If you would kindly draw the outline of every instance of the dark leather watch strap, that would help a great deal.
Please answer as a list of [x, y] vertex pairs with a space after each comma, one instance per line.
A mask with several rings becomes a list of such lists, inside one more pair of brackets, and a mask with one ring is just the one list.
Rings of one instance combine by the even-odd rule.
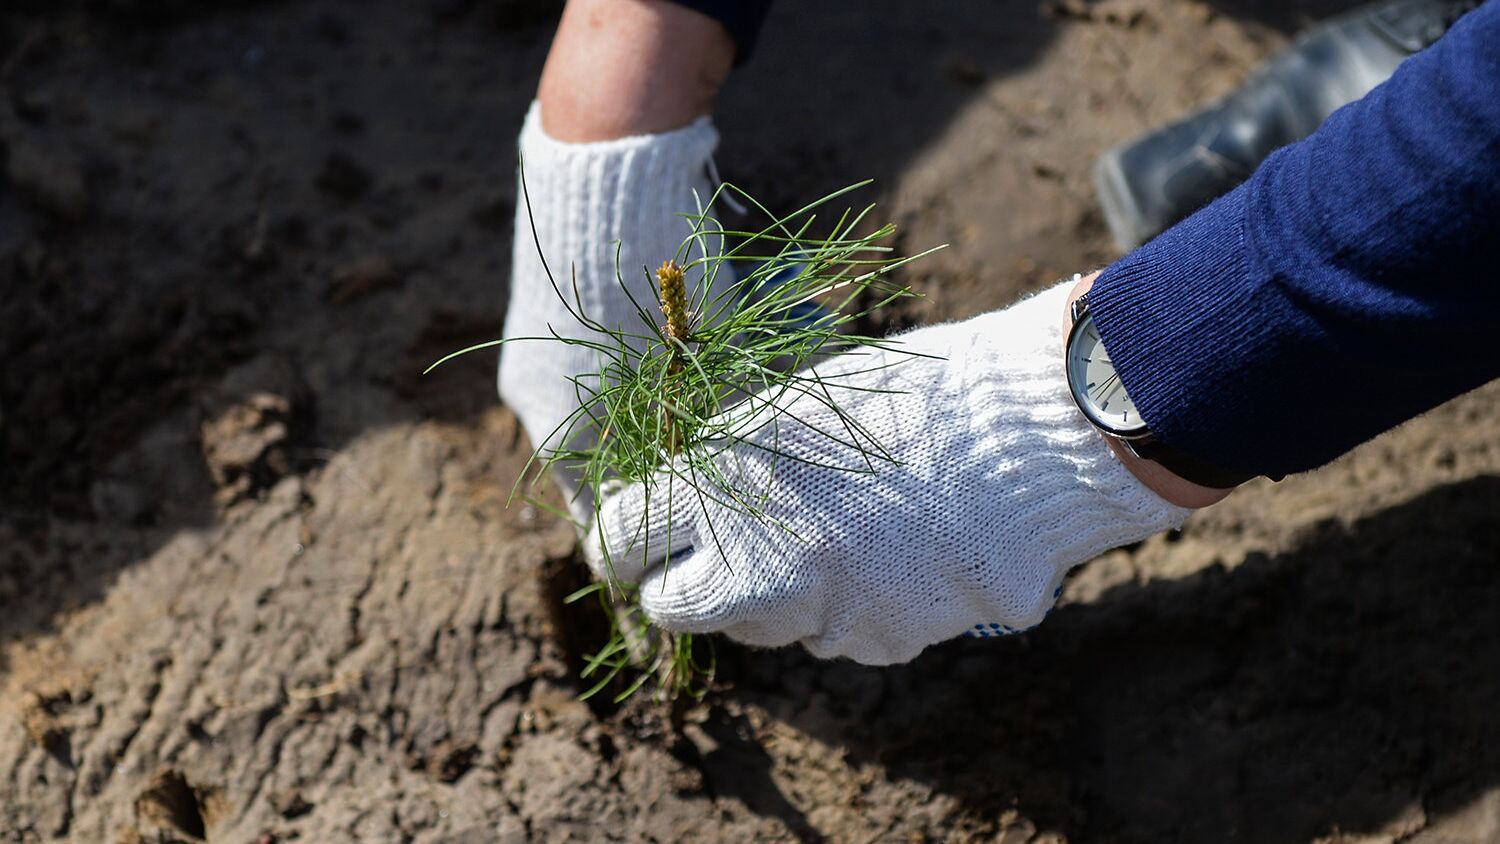
[[1251, 479], [1256, 475], [1231, 470], [1212, 464], [1170, 447], [1153, 437], [1131, 442], [1128, 447], [1140, 457], [1155, 461], [1182, 478], [1198, 485], [1215, 489], [1231, 489]]

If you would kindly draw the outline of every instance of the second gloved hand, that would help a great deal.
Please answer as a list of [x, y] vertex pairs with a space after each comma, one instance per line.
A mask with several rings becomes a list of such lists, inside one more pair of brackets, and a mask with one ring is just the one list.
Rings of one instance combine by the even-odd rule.
[[[501, 397], [520, 419], [538, 451], [588, 447], [589, 428], [572, 424], [582, 397], [604, 388], [593, 375], [603, 366], [599, 355], [586, 345], [557, 343], [552, 337], [598, 341], [598, 335], [572, 312], [580, 309], [590, 320], [612, 328], [644, 332], [627, 287], [643, 302], [656, 295], [648, 270], [675, 256], [695, 225], [682, 216], [710, 199], [713, 189], [707, 164], [719, 137], [707, 117], [671, 132], [590, 143], [565, 143], [548, 136], [542, 126], [540, 106], [532, 105], [519, 140], [527, 190], [517, 203], [510, 299], [503, 332], [508, 341], [501, 355], [498, 381]], [[592, 513], [592, 503], [576, 472], [559, 465], [554, 473], [575, 518], [582, 522]]]
[[[653, 483], [631, 485], [606, 498], [586, 547], [597, 574], [639, 584], [642, 609], [657, 623], [677, 632], [721, 632], [746, 644], [774, 647], [799, 641], [819, 657], [846, 656], [868, 665], [908, 661], [928, 646], [969, 632], [1013, 631], [1037, 625], [1053, 605], [1067, 570], [1106, 550], [1180, 524], [1188, 511], [1161, 500], [1128, 472], [1070, 399], [1063, 368], [1061, 322], [1070, 283], [1063, 283], [1011, 307], [962, 322], [924, 328], [897, 338], [899, 351], [866, 351], [834, 357], [814, 370], [844, 418], [810, 394], [783, 399], [779, 419], [711, 458], [737, 488], [755, 492], [753, 507], [726, 499], [680, 463]], [[867, 459], [849, 444], [867, 435], [887, 454]]]

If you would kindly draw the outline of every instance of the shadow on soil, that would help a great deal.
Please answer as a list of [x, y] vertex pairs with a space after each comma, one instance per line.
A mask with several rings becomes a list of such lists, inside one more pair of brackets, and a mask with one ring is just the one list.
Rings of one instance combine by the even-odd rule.
[[[493, 355], [478, 355], [424, 380], [420, 368], [445, 352], [498, 335], [505, 307], [514, 160], [510, 147], [539, 73], [555, 7], [502, 0], [387, 0], [370, 4], [235, 2], [210, 15], [192, 3], [123, 0], [109, 3], [16, 4], [0, 14], [0, 149], [8, 182], [0, 193], [0, 325], [0, 467], [0, 606], [22, 608], [0, 620], [0, 641], [51, 629], [58, 611], [96, 601], [119, 570], [147, 556], [177, 531], [216, 523], [215, 495], [253, 499], [281, 473], [310, 471], [363, 431], [423, 419], [465, 422], [492, 401]], [[942, 9], [892, 2], [780, 4], [768, 25], [759, 55], [731, 84], [721, 104], [726, 160], [743, 158], [768, 202], [789, 202], [860, 176], [889, 180], [973, 94], [976, 82], [1027, 68], [1066, 22], [1029, 0], [965, 0]], [[219, 451], [249, 458], [205, 462], [205, 425], [236, 413], [251, 421]], [[1289, 3], [1226, 2], [1227, 12], [1293, 26]], [[1349, 4], [1319, 3], [1320, 14]]]
[[[173, 0], [112, 3], [21, 4], [0, 14], [0, 273], [10, 294], [0, 298], [0, 468], [0, 605], [22, 608], [0, 620], [0, 641], [51, 629], [59, 611], [97, 601], [118, 571], [147, 556], [178, 531], [215, 525], [228, 501], [255, 500], [283, 474], [312, 471], [361, 432], [428, 419], [464, 424], [494, 402], [494, 353], [473, 355], [423, 378], [421, 368], [450, 351], [500, 335], [515, 191], [512, 143], [533, 91], [554, 22], [535, 5], [502, 0], [348, 3], [237, 2], [213, 13]], [[763, 174], [774, 203], [816, 195], [815, 171], [839, 182], [894, 172], [973, 92], [942, 68], [951, 53], [977, 56], [977, 73], [996, 77], [1027, 66], [1061, 24], [1031, 3], [967, 0], [938, 17], [907, 3], [787, 7], [768, 25], [763, 52], [723, 98], [727, 137], [739, 135], [783, 168]], [[813, 149], [741, 120], [791, 121], [765, 93], [796, 85], [810, 132], [829, 114], [846, 113], [845, 132]], [[845, 102], [874, 90], [907, 101], [899, 126], [879, 119], [882, 110]], [[804, 57], [827, 49], [824, 66], [808, 69]]]
[[936, 648], [908, 666], [882, 670], [820, 664], [796, 652], [757, 654], [735, 649], [723, 660], [734, 700], [758, 705], [801, 730], [844, 748], [852, 762], [879, 762], [893, 778], [910, 777], [958, 798], [965, 810], [992, 819], [1008, 808], [1079, 840], [1208, 841], [1234, 829], [1236, 842], [1283, 842], [1335, 832], [1376, 832], [1418, 810], [1441, 816], [1500, 782], [1500, 674], [1500, 625], [1500, 477], [1482, 477], [1437, 489], [1347, 527], [1323, 522], [1294, 551], [1275, 557], [1253, 556], [1231, 571], [1216, 566], [1184, 579], [1118, 586], [1093, 603], [1060, 607], [1040, 629], [1011, 639], [958, 642]]
[[[0, 525], [0, 643], [51, 629], [60, 611], [98, 600], [118, 571], [146, 557], [177, 531], [212, 526], [221, 516], [212, 498], [242, 479], [250, 501], [280, 472], [308, 472], [363, 431], [430, 418], [464, 424], [493, 401], [493, 356], [476, 356], [424, 380], [417, 372], [443, 353], [499, 334], [514, 196], [510, 144], [535, 84], [551, 25], [500, 1], [237, 3], [226, 13], [130, 17], [140, 0], [94, 16], [91, 5], [26, 3], [0, 12], [0, 151], [8, 180], [0, 194]], [[714, 748], [696, 760], [711, 788], [808, 835], [811, 826], [771, 778], [772, 757], [732, 705], [753, 704], [864, 761], [956, 797], [965, 810], [991, 819], [1010, 808], [1069, 835], [1139, 841], [1212, 840], [1233, 829], [1247, 843], [1307, 839], [1331, 820], [1345, 831], [1376, 831], [1418, 802], [1438, 814], [1500, 780], [1500, 627], [1500, 478], [1483, 478], [1436, 490], [1349, 527], [1322, 525], [1293, 552], [1173, 581], [1117, 587], [1096, 603], [1063, 607], [1039, 630], [1010, 640], [946, 644], [906, 667], [877, 670], [721, 647], [724, 675], [737, 686], [704, 729]], [[768, 25], [759, 56], [732, 81], [721, 105], [725, 164], [771, 205], [787, 205], [859, 177], [890, 181], [987, 80], [1026, 69], [1066, 23], [1027, 0], [963, 0], [942, 7], [905, 2], [784, 3]], [[236, 477], [206, 462], [203, 424], [248, 406], [261, 427], [286, 426]], [[1354, 4], [1219, 0], [1217, 10], [1283, 30]], [[285, 412], [252, 399], [261, 392], [288, 401]], [[553, 573], [562, 594], [572, 575]]]

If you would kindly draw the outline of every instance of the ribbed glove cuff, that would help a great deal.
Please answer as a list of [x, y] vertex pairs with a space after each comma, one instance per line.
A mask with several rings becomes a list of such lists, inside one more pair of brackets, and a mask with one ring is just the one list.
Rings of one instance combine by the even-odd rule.
[[[501, 398], [516, 413], [537, 448], [559, 446], [561, 427], [579, 408], [578, 388], [568, 380], [599, 371], [600, 361], [594, 350], [557, 343], [550, 335], [596, 339], [568, 310], [580, 308], [590, 319], [644, 333], [639, 318], [619, 284], [622, 278], [640, 303], [656, 301], [652, 282], [645, 271], [674, 256], [694, 227], [684, 216], [709, 199], [712, 191], [708, 163], [719, 136], [707, 117], [672, 132], [591, 143], [565, 143], [548, 136], [542, 128], [538, 104], [532, 104], [519, 139], [524, 194], [518, 184], [510, 295], [504, 330], [505, 338], [543, 338], [508, 343], [502, 350], [498, 381]], [[559, 481], [569, 495], [576, 490], [575, 479], [560, 477]], [[574, 501], [575, 516], [587, 517], [587, 501]], [[546, 256], [546, 270], [537, 251]]]

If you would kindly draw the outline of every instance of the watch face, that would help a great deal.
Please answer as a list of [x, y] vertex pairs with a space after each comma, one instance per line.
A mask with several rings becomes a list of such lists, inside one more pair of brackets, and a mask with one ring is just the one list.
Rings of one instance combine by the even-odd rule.
[[1071, 332], [1066, 357], [1069, 384], [1076, 402], [1090, 420], [1108, 432], [1124, 436], [1145, 433], [1147, 429], [1117, 374], [1090, 315], [1085, 314]]

